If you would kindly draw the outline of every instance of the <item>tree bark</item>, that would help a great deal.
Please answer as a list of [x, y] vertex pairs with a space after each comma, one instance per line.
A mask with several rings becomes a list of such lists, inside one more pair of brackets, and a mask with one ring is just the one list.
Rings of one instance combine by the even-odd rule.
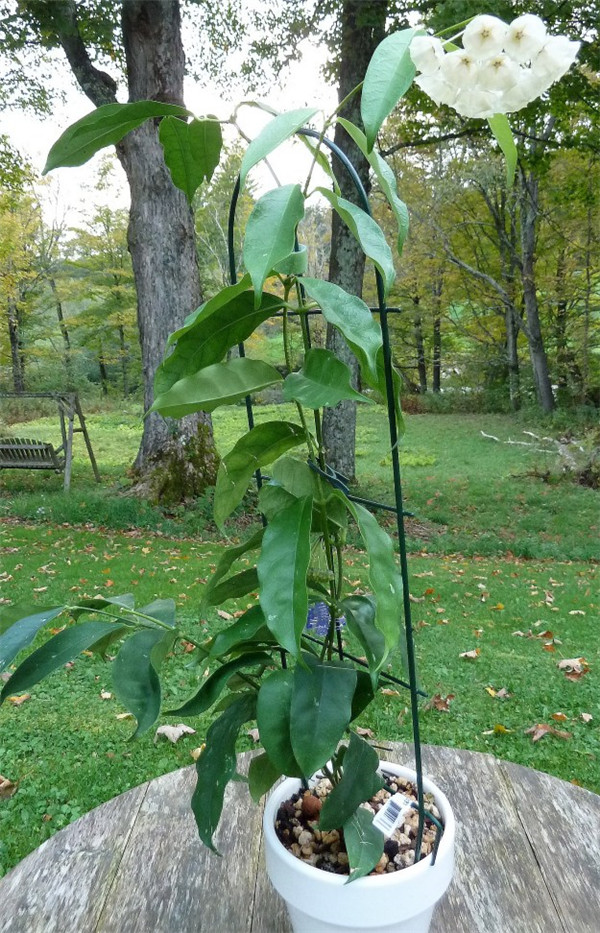
[[72, 351], [69, 332], [64, 318], [62, 302], [59, 296], [58, 291], [54, 277], [50, 275], [49, 283], [54, 299], [58, 323], [60, 330], [63, 343], [63, 355], [67, 389], [74, 389], [74, 384], [72, 366]]
[[25, 379], [23, 347], [20, 331], [20, 318], [17, 306], [13, 300], [9, 298], [7, 306], [7, 317], [9, 340], [11, 355], [11, 364], [13, 384], [14, 391], [18, 393], [25, 391]]
[[[383, 38], [387, 11], [387, 0], [372, 0], [365, 2], [358, 0], [344, 0], [341, 12], [342, 31], [338, 94], [340, 103], [363, 79], [374, 49]], [[355, 477], [355, 453], [356, 403], [344, 400], [334, 408], [326, 408], [323, 420], [323, 433], [328, 464], [352, 481]], [[329, 279], [352, 294], [362, 296], [365, 259], [359, 244], [334, 211], [332, 222], [332, 234], [329, 267]], [[369, 168], [368, 163], [343, 128], [338, 125], [335, 130], [334, 141], [353, 163], [364, 186], [369, 190]], [[354, 386], [358, 385], [358, 367], [355, 359], [342, 337], [333, 327], [328, 326], [326, 346], [350, 367]], [[347, 172], [342, 168], [337, 174], [342, 196], [354, 203], [358, 202], [356, 190]], [[341, 115], [360, 126], [360, 95], [355, 95], [342, 110]]]
[[413, 330], [415, 341], [417, 360], [417, 368], [419, 379], [419, 394], [425, 394], [428, 388], [425, 349], [422, 320], [420, 309], [420, 297], [417, 295], [413, 297]]

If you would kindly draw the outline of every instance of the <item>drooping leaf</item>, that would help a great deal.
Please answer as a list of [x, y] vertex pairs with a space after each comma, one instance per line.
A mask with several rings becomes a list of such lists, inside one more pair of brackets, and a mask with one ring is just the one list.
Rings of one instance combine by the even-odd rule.
[[261, 552], [257, 566], [260, 588], [260, 601], [267, 625], [282, 646], [294, 656], [298, 655], [301, 635], [306, 623], [308, 604], [306, 588], [306, 579], [310, 557], [310, 533], [312, 510], [312, 497], [304, 497], [294, 501], [289, 507], [280, 511], [266, 528]]
[[344, 399], [366, 402], [371, 401], [351, 386], [351, 373], [347, 365], [328, 350], [316, 348], [307, 351], [301, 371], [287, 375], [283, 385], [283, 397], [285, 401], [297, 401], [308, 408], [317, 409], [327, 406], [333, 407], [340, 401]]
[[377, 682], [376, 678], [374, 678], [365, 670], [357, 670], [357, 683], [352, 702], [352, 708], [351, 723], [360, 715], [374, 699]]
[[221, 666], [204, 681], [198, 690], [179, 707], [167, 711], [165, 715], [174, 716], [195, 716], [200, 714], [211, 707], [217, 700], [232, 676], [239, 671], [246, 668], [251, 668], [270, 663], [271, 659], [267, 653], [256, 651], [238, 658], [232, 659]]
[[378, 671], [387, 653], [385, 637], [375, 624], [376, 612], [376, 603], [374, 598], [369, 596], [351, 596], [341, 601], [340, 608], [346, 618], [348, 629], [359, 641], [365, 653], [369, 668], [373, 672]]
[[343, 760], [343, 772], [341, 780], [332, 789], [324, 801], [319, 820], [319, 828], [325, 831], [341, 828], [353, 815], [361, 803], [368, 801], [383, 787], [383, 780], [377, 773], [379, 758], [376, 750], [352, 731], [347, 750]]
[[309, 777], [330, 758], [350, 721], [352, 709], [352, 700], [356, 684], [356, 670], [338, 661], [321, 661], [309, 654], [303, 653], [302, 657], [304, 664], [297, 664], [294, 670], [293, 688], [290, 715], [290, 733], [293, 752], [304, 776]]
[[400, 199], [398, 195], [396, 178], [393, 171], [376, 149], [369, 151], [365, 134], [351, 122], [339, 117], [338, 122], [344, 127], [368, 161], [376, 177], [380, 187], [388, 202], [394, 214], [398, 229], [397, 250], [400, 255], [408, 233], [409, 227], [409, 213], [406, 204]]
[[270, 789], [281, 776], [282, 772], [273, 764], [266, 753], [261, 754], [253, 758], [250, 763], [248, 775], [249, 792], [254, 802], [258, 803], [263, 795]]
[[356, 812], [343, 826], [344, 836], [350, 864], [350, 874], [346, 884], [369, 874], [378, 863], [384, 851], [384, 837], [382, 832], [373, 826], [373, 814], [363, 808], [359, 808]]
[[300, 186], [296, 184], [283, 186], [267, 192], [255, 204], [247, 223], [243, 251], [244, 266], [250, 274], [255, 293], [255, 308], [260, 306], [263, 286], [266, 279], [271, 271], [294, 250], [296, 228], [304, 213], [304, 200]]
[[112, 598], [100, 597], [96, 597], [79, 600], [78, 605], [70, 609], [70, 613], [73, 619], [77, 619], [86, 614], [92, 614], [96, 611], [101, 610], [104, 614], [108, 614], [120, 620], [126, 624], [134, 624], [131, 616], [129, 612], [121, 613], [119, 609], [123, 608], [133, 610], [135, 606], [135, 600], [133, 594], [123, 594]]
[[174, 185], [182, 190], [191, 205], [196, 191], [204, 180], [209, 182], [219, 161], [222, 145], [222, 136], [220, 124], [216, 119], [193, 120], [189, 123], [173, 117], [168, 117], [161, 121], [159, 128], [159, 139], [164, 151], [164, 157]]
[[[258, 310], [254, 306], [254, 292], [247, 289], [247, 275], [238, 285], [228, 287], [200, 308], [183, 328], [171, 335], [170, 342], [177, 342], [173, 352], [159, 365], [155, 376], [154, 391], [156, 397], [167, 391], [177, 381], [193, 374], [208, 366], [222, 361], [230, 348], [246, 340], [261, 323], [273, 315], [282, 306], [282, 299], [265, 292]], [[239, 287], [246, 281], [244, 289]]]
[[19, 652], [29, 646], [41, 628], [61, 614], [64, 610], [64, 606], [40, 608], [36, 606], [17, 605], [19, 606], [2, 607], [0, 611], [0, 641], [0, 672], [4, 671], [12, 662]]
[[384, 283], [384, 294], [388, 295], [395, 279], [395, 270], [392, 254], [383, 231], [372, 217], [358, 206], [326, 189], [318, 188], [319, 192], [328, 200], [332, 207], [348, 227], [360, 245], [367, 258], [371, 259], [381, 275]]
[[176, 117], [187, 117], [191, 115], [184, 107], [153, 101], [138, 101], [124, 104], [118, 103], [108, 104], [97, 108], [67, 128], [50, 149], [43, 174], [59, 167], [76, 166], [83, 164], [102, 148], [118, 143], [127, 133], [139, 126], [148, 119], [171, 116]]
[[290, 718], [294, 675], [291, 669], [282, 669], [276, 671], [263, 680], [258, 695], [256, 717], [261, 741], [274, 767], [287, 776], [302, 776], [302, 772], [292, 750], [290, 734]]
[[244, 186], [247, 175], [251, 168], [266, 157], [304, 125], [318, 112], [318, 108], [303, 108], [279, 114], [265, 126], [259, 134], [249, 145], [242, 160], [240, 172], [240, 189]]
[[199, 411], [211, 412], [221, 405], [229, 405], [282, 380], [280, 373], [273, 367], [261, 361], [247, 358], [236, 358], [227, 362], [214, 364], [190, 376], [180, 379], [168, 390], [157, 398], [149, 411], [159, 411], [163, 416], [177, 418]]
[[256, 605], [247, 610], [241, 617], [233, 622], [225, 629], [216, 635], [210, 647], [209, 658], [223, 657], [235, 649], [237, 645], [247, 643], [254, 639], [264, 628], [270, 637], [270, 632], [266, 627], [263, 613], [260, 606]]
[[5, 685], [0, 695], [0, 704], [9, 695], [21, 693], [39, 682], [49, 674], [58, 669], [115, 629], [121, 627], [116, 623], [95, 621], [91, 621], [62, 630], [27, 657], [19, 666]]
[[298, 276], [302, 275], [307, 271], [308, 265], [308, 251], [306, 246], [301, 245], [298, 249], [293, 251], [274, 265], [274, 271], [278, 272], [283, 275], [293, 275]]
[[315, 495], [316, 489], [316, 475], [306, 462], [290, 456], [291, 457], [282, 457], [273, 464], [271, 471], [271, 478], [297, 499], [305, 496]]
[[389, 34], [377, 47], [371, 58], [364, 80], [361, 101], [361, 115], [366, 134], [369, 151], [373, 148], [377, 134], [383, 123], [412, 83], [416, 70], [409, 53], [409, 46], [414, 36], [423, 31], [410, 28]]
[[164, 599], [160, 598], [155, 600], [151, 603], [136, 610], [141, 614], [147, 616], [151, 619], [156, 619], [159, 623], [168, 625], [174, 629], [176, 622], [175, 618], [176, 612], [175, 600], [169, 598]]
[[262, 541], [264, 529], [260, 527], [250, 538], [236, 546], [228, 547], [222, 554], [218, 562], [214, 572], [204, 589], [200, 606], [200, 612], [202, 613], [206, 607], [216, 604], [212, 597], [212, 593], [215, 587], [226, 577], [234, 563], [243, 555], [259, 547]]
[[172, 646], [175, 634], [161, 629], [145, 629], [135, 633], [125, 640], [112, 664], [112, 676], [115, 693], [122, 704], [137, 719], [137, 727], [132, 737], [138, 737], [154, 725], [159, 716], [161, 703], [161, 687], [158, 673], [165, 656]]
[[259, 494], [259, 508], [261, 512], [267, 520], [267, 522], [271, 522], [278, 513], [293, 504], [295, 497], [280, 485], [271, 481], [262, 485]]
[[217, 828], [222, 810], [226, 785], [236, 772], [236, 759], [235, 746], [239, 731], [243, 724], [255, 717], [256, 695], [252, 693], [245, 693], [234, 700], [231, 704], [211, 726], [207, 733], [206, 746], [196, 763], [197, 783], [192, 799], [192, 807], [202, 842], [213, 851], [216, 852], [212, 837]]
[[377, 357], [382, 344], [381, 328], [372, 315], [367, 305], [359, 298], [349, 294], [336, 284], [316, 279], [304, 277], [301, 281], [306, 292], [321, 308], [324, 318], [341, 332], [358, 359], [364, 378], [379, 383]]
[[488, 119], [488, 123], [505, 157], [507, 182], [508, 187], [512, 188], [514, 181], [518, 157], [518, 152], [506, 114], [496, 114]]
[[221, 529], [225, 520], [241, 502], [254, 472], [259, 468], [272, 462], [289, 450], [304, 443], [306, 439], [302, 428], [290, 422], [272, 421], [257, 425], [243, 436], [222, 460], [219, 466], [214, 498], [214, 521]]
[[211, 592], [208, 605], [220, 605], [227, 600], [239, 598], [257, 590], [258, 588], [258, 578], [256, 568], [248, 568], [223, 580], [214, 587]]

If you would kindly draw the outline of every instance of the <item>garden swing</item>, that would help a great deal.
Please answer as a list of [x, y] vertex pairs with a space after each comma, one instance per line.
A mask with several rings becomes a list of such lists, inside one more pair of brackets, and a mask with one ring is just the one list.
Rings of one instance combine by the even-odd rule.
[[[82, 433], [96, 482], [100, 482], [100, 476], [77, 393], [17, 393], [1, 392], [0, 399], [50, 399], [56, 402], [59, 414], [62, 443], [57, 449], [51, 443], [35, 439], [10, 437], [0, 437], [0, 469], [49, 470], [64, 474], [63, 491], [69, 491], [71, 478], [73, 446], [73, 437], [75, 433]], [[75, 428], [75, 418], [80, 426]]]

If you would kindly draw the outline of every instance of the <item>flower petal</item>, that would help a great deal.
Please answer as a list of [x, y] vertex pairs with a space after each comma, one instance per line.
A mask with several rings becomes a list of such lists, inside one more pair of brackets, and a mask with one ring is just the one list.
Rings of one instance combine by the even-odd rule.
[[481, 59], [494, 55], [501, 52], [508, 27], [506, 23], [497, 17], [483, 14], [475, 17], [465, 28], [462, 39], [463, 48], [476, 58]]

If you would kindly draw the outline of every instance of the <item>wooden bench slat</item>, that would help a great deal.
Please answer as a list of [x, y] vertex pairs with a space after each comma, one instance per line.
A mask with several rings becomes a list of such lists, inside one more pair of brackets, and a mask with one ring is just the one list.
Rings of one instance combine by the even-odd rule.
[[0, 469], [47, 469], [62, 473], [65, 463], [65, 457], [61, 455], [64, 447], [55, 449], [51, 443], [25, 438], [0, 438]]

